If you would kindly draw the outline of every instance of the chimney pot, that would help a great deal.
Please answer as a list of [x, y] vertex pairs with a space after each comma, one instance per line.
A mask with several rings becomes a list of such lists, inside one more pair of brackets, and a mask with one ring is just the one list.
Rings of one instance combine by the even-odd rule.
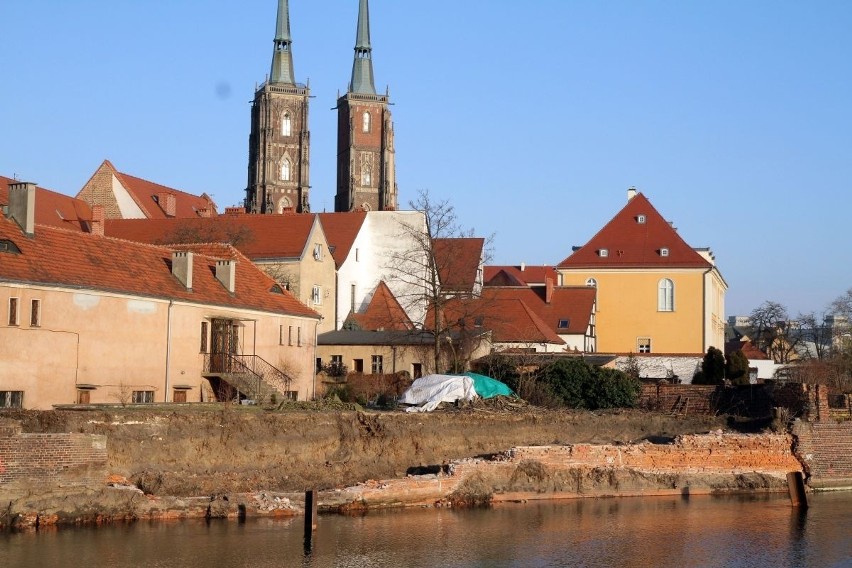
[[187, 290], [192, 290], [193, 281], [193, 253], [188, 251], [174, 251], [172, 254], [172, 274], [185, 286]]
[[103, 236], [105, 227], [105, 209], [103, 205], [92, 205], [92, 219], [90, 225], [90, 232], [91, 234]]
[[215, 272], [216, 272], [216, 277], [228, 291], [230, 293], [235, 293], [235, 283], [236, 261], [231, 259], [232, 260], [217, 260]]
[[17, 223], [28, 236], [34, 235], [35, 215], [35, 200], [36, 184], [28, 182], [16, 182], [9, 184], [9, 203], [7, 216], [17, 222]]

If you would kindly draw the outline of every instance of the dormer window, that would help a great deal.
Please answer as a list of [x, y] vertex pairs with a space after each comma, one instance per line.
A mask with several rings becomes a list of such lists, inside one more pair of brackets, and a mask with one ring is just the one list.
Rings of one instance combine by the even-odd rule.
[[598, 252], [600, 257], [603, 258], [608, 257], [609, 252], [608, 249], [604, 248], [598, 250]]
[[10, 240], [0, 239], [0, 252], [3, 252], [15, 254], [20, 254], [21, 252], [20, 250], [14, 242]]
[[558, 328], [561, 329], [566, 329], [569, 327], [570, 321], [569, 319], [560, 319], [558, 322]]
[[668, 257], [670, 252], [668, 248], [666, 247], [664, 247], [660, 249], [660, 256], [663, 257]]
[[646, 224], [647, 219], [646, 216], [647, 215], [641, 214], [636, 217], [636, 219], [638, 224]]

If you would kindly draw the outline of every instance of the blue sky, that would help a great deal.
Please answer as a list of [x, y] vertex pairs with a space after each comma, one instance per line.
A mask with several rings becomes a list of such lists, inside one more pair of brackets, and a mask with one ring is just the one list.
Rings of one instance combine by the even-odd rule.
[[[630, 185], [644, 192], [692, 246], [710, 246], [730, 287], [727, 313], [746, 313], [767, 298], [787, 304], [791, 312], [817, 310], [852, 286], [850, 231], [852, 194], [852, 1], [707, 1], [435, 0], [428, 2], [373, 0], [370, 7], [377, 88], [390, 87], [395, 122], [400, 203], [407, 203], [421, 188], [453, 202], [463, 223], [483, 234], [496, 233], [494, 264], [557, 263], [586, 241], [623, 206]], [[0, 174], [34, 181], [62, 193], [76, 194], [103, 159], [109, 158], [121, 171], [194, 193], [211, 193], [221, 208], [242, 202], [246, 178], [250, 99], [270, 68], [276, 0], [123, 0], [30, 0], [0, 2], [0, 68], [5, 79], [0, 95]], [[311, 85], [312, 209], [332, 211], [335, 179], [336, 96], [350, 80], [358, 0], [290, 0], [296, 78]]]

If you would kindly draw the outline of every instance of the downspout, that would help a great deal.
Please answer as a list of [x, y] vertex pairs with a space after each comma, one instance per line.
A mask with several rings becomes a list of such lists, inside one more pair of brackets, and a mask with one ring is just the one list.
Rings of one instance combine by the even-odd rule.
[[[708, 309], [707, 302], [707, 276], [713, 271], [713, 266], [703, 273], [702, 283], [703, 301], [703, 314], [702, 321], [703, 319], [702, 332], [702, 353], [706, 352], [707, 341], [707, 324], [706, 317]], [[722, 347], [724, 351], [724, 344]]]
[[171, 341], [171, 315], [174, 301], [170, 299], [167, 311], [167, 334], [166, 357], [165, 366], [166, 364], [165, 375], [165, 379], [164, 402], [169, 402], [170, 376]]
[[315, 325], [314, 329], [315, 333], [315, 338], [313, 348], [313, 359], [310, 366], [314, 369], [313, 374], [312, 399], [315, 400], [316, 398], [316, 394], [317, 372], [316, 365], [318, 346], [318, 326], [319, 322], [315, 320]]

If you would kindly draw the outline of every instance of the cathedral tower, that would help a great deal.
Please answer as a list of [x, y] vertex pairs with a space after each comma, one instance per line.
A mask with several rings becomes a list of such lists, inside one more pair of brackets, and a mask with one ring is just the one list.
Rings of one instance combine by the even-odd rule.
[[360, 0], [354, 60], [351, 80], [347, 93], [337, 100], [338, 120], [338, 143], [337, 192], [335, 200], [335, 211], [340, 212], [355, 210], [397, 210], [397, 190], [395, 172], [394, 136], [388, 95], [378, 95], [375, 91], [371, 53], [368, 0]]
[[248, 181], [245, 204], [246, 210], [251, 213], [309, 212], [309, 157], [310, 135], [308, 127], [309, 87], [296, 82], [294, 76], [288, 0], [279, 0], [276, 31], [271, 72], [266, 82], [257, 89], [252, 105], [249, 150]]

